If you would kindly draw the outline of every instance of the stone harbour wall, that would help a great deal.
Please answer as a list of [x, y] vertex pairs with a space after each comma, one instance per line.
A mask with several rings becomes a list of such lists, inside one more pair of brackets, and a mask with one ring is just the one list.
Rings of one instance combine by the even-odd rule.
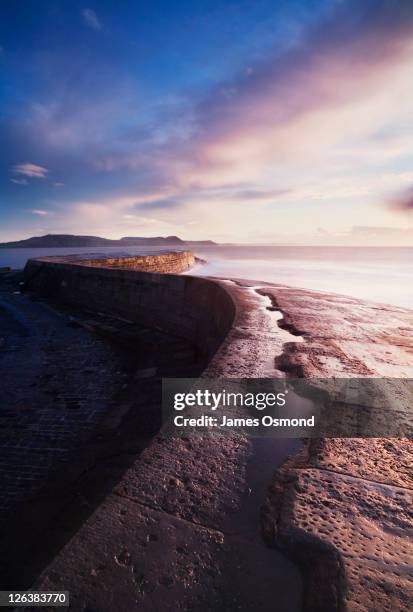
[[145, 265], [147, 272], [140, 269], [125, 269], [118, 264], [118, 260], [90, 260], [57, 257], [32, 259], [27, 262], [24, 272], [27, 287], [47, 297], [70, 305], [116, 316], [181, 337], [195, 344], [202, 359], [208, 360], [214, 353], [230, 328], [235, 315], [235, 305], [229, 294], [221, 284], [210, 279], [172, 274], [171, 269], [183, 268], [195, 259], [192, 253], [185, 252], [130, 259], [145, 259], [138, 265]]
[[132, 256], [104, 257], [80, 256], [75, 255], [69, 256], [53, 256], [36, 258], [36, 261], [55, 263], [67, 263], [90, 267], [99, 268], [139, 270], [147, 272], [180, 274], [192, 268], [196, 264], [196, 259], [192, 252], [188, 251], [179, 251], [175, 252], [167, 252]]
[[124, 257], [93, 259], [83, 259], [78, 262], [81, 265], [92, 267], [139, 270], [149, 272], [178, 274], [189, 270], [195, 263], [195, 257], [191, 252], [187, 251], [129, 257]]

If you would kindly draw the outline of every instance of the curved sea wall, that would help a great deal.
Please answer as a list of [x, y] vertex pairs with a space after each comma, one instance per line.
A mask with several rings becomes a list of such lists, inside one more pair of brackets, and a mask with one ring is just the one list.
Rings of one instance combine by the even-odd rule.
[[131, 258], [87, 260], [64, 257], [55, 257], [31, 259], [27, 262], [24, 272], [27, 287], [47, 297], [74, 306], [127, 319], [149, 327], [153, 327], [191, 342], [198, 348], [201, 359], [206, 361], [213, 355], [230, 328], [235, 315], [234, 301], [222, 285], [209, 279], [175, 274], [188, 269], [195, 261], [193, 254], [188, 252], [175, 253]]
[[188, 251], [179, 251], [175, 252], [164, 252], [132, 256], [104, 257], [98, 257], [85, 255], [49, 256], [32, 259], [28, 261], [26, 268], [40, 265], [38, 263], [34, 264], [32, 262], [67, 264], [74, 264], [89, 267], [128, 270], [137, 270], [147, 272], [180, 274], [192, 268], [199, 259], [194, 256], [192, 252]]
[[[194, 266], [195, 262], [195, 258], [192, 252], [188, 251], [182, 251], [180, 252], [172, 252], [157, 254], [142, 255], [131, 257], [111, 257], [83, 259], [78, 260], [79, 264], [84, 266], [104, 268], [138, 270], [146, 272], [165, 273], [179, 274], [188, 270]], [[50, 260], [57, 258], [47, 258]]]
[[[62, 547], [34, 584], [35, 590], [58, 591], [63, 581], [75, 600], [74, 607], [109, 610], [108, 604], [117, 609], [175, 610], [177, 600], [183, 609], [219, 609], [255, 610], [259, 596], [264, 610], [273, 606], [275, 593], [279, 610], [315, 612], [365, 612], [410, 609], [411, 580], [406, 569], [412, 556], [410, 508], [413, 504], [413, 481], [410, 466], [413, 443], [407, 438], [335, 438], [311, 441], [280, 468], [291, 447], [273, 447], [275, 477], [269, 464], [269, 437], [251, 439], [228, 431], [226, 436], [155, 436], [128, 467], [110, 493], [105, 495], [66, 545]], [[169, 331], [196, 343], [206, 361], [219, 345], [219, 349], [202, 374], [205, 378], [246, 378], [245, 389], [249, 390], [249, 378], [288, 377], [299, 371], [304, 378], [412, 378], [413, 311], [392, 306], [371, 303], [344, 296], [242, 280], [228, 281], [82, 265], [82, 261], [30, 260], [25, 271], [28, 286], [50, 297], [99, 312], [105, 312]], [[82, 505], [81, 512], [71, 500], [56, 521], [41, 532], [25, 519], [17, 524], [21, 540], [33, 550], [43, 550], [39, 543], [64, 526], [65, 540], [72, 515], [81, 515], [91, 492], [109, 476], [107, 448], [78, 479], [73, 487], [65, 486]], [[119, 423], [114, 419], [108, 435], [115, 440], [112, 455], [117, 465], [120, 456], [129, 457], [124, 437], [111, 435]], [[23, 568], [27, 566], [26, 551], [19, 551], [14, 530], [8, 529], [11, 553], [2, 557], [8, 559], [17, 552]], [[246, 536], [258, 531], [247, 517], [254, 517], [254, 507], [268, 548]], [[52, 493], [40, 496], [37, 514], [30, 505], [30, 517], [45, 517], [44, 500], [59, 499], [54, 487]], [[398, 400], [397, 411], [406, 410], [406, 424], [412, 402]], [[267, 498], [263, 507], [260, 489], [268, 485]], [[85, 576], [94, 576], [100, 567], [97, 581], [84, 580]], [[146, 567], [145, 574], [137, 583], [140, 567]], [[43, 536], [33, 545], [33, 532]], [[131, 422], [125, 419], [123, 427], [129, 431]]]

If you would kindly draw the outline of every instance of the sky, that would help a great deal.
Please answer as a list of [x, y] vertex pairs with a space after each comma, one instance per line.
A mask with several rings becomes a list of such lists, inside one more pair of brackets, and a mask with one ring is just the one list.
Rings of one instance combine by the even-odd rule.
[[175, 235], [188, 239], [212, 239], [219, 242], [295, 244], [413, 245], [413, 0], [141, 0], [137, 1], [1, 0], [0, 7], [0, 240], [5, 241], [52, 233], [74, 233], [109, 237]]

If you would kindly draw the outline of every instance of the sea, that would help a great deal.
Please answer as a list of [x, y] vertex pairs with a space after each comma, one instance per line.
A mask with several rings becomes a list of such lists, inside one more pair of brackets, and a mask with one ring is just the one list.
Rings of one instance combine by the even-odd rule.
[[[337, 247], [230, 245], [192, 247], [194, 254], [208, 262], [193, 269], [187, 274], [266, 281], [288, 286], [335, 293], [413, 309], [413, 247]], [[128, 247], [126, 251], [116, 247], [96, 247], [90, 248], [0, 249], [0, 267], [23, 268], [28, 258], [52, 255], [83, 254], [98, 256], [105, 254], [113, 256], [143, 254], [160, 251], [159, 247]]]

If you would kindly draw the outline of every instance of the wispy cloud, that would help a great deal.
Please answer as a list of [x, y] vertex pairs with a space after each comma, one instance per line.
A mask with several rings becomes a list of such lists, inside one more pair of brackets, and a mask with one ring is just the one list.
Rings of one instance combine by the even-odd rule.
[[161, 199], [144, 202], [135, 205], [137, 210], [146, 211], [156, 211], [169, 210], [173, 209], [178, 208], [184, 204], [187, 200], [186, 196], [179, 197], [171, 196], [172, 197], [161, 198]]
[[280, 197], [291, 194], [292, 190], [290, 189], [276, 189], [266, 190], [248, 189], [244, 189], [246, 190], [234, 191], [231, 195], [231, 197], [236, 200], [257, 201], [266, 201], [280, 198]]
[[[221, 182], [236, 183], [243, 181], [251, 184], [251, 188], [218, 195], [234, 201], [262, 203], [288, 195], [290, 184], [303, 183], [308, 175], [318, 177], [320, 199], [332, 197], [330, 192], [322, 193], [326, 172], [344, 164], [353, 185], [352, 197], [366, 194], [363, 177], [357, 185], [360, 166], [367, 161], [383, 163], [409, 150], [412, 135], [407, 134], [403, 146], [381, 146], [371, 142], [371, 135], [382, 129], [390, 117], [394, 117], [395, 99], [407, 99], [413, 92], [408, 76], [411, 72], [413, 61], [413, 4], [408, 0], [388, 1], [366, 0], [362, 3], [350, 0], [345, 3], [338, 3], [329, 18], [316, 26], [282, 54], [276, 52], [265, 59], [254, 63], [235, 77], [221, 83], [195, 105], [187, 129], [182, 129], [183, 137], [173, 134], [163, 144], [147, 139], [144, 151], [128, 142], [117, 142], [112, 156], [103, 150], [103, 158], [95, 162], [97, 166], [110, 172], [125, 171], [145, 172], [150, 160], [151, 172], [177, 188], [166, 200], [152, 201], [144, 205], [149, 210], [174, 210], [180, 203], [185, 204], [191, 191], [192, 200], [206, 200], [205, 191], [215, 189]], [[413, 114], [407, 104], [398, 106], [399, 121], [410, 125]], [[207, 199], [214, 200], [213, 193]]]
[[[393, 103], [382, 86], [392, 80], [405, 80], [412, 66], [407, 66], [402, 77], [403, 62], [412, 56], [413, 4], [405, 0], [396, 3], [367, 0], [362, 3], [341, 3], [329, 20], [320, 24], [300, 42], [281, 56], [277, 54], [255, 65], [252, 74], [241, 73], [238, 77], [219, 86], [198, 105], [196, 139], [200, 174], [231, 174], [232, 170], [261, 174], [264, 166], [313, 154], [318, 157], [336, 144], [357, 136], [360, 129], [363, 136], [378, 127]], [[375, 97], [374, 104], [368, 104]]]
[[25, 179], [18, 179], [12, 178], [9, 180], [13, 183], [20, 185], [28, 185], [28, 181]]
[[31, 163], [25, 163], [16, 165], [12, 169], [13, 173], [29, 177], [38, 178], [45, 178], [48, 173], [48, 169], [38, 165]]
[[[88, 227], [95, 232], [114, 236], [135, 225], [161, 228], [167, 222], [183, 228], [190, 218], [197, 218], [198, 232], [229, 240], [256, 239], [264, 225], [269, 239], [279, 231], [292, 232], [299, 221], [311, 233], [321, 226], [332, 236], [348, 225], [398, 225], [396, 210], [411, 211], [413, 195], [409, 189], [393, 200], [390, 196], [413, 182], [406, 170], [413, 143], [412, 71], [413, 67], [413, 1], [407, 0], [348, 0], [331, 2], [329, 10], [310, 22], [286, 45], [274, 47], [252, 57], [235, 73], [221, 71], [219, 85], [216, 81], [185, 83], [174, 100], [164, 91], [169, 88], [155, 66], [149, 87], [138, 62], [129, 75], [111, 64], [113, 50], [83, 71], [72, 60], [68, 70], [56, 70], [58, 86], [41, 98], [34, 99], [25, 114], [7, 122], [4, 131], [13, 145], [3, 149], [25, 151], [23, 158], [38, 160], [53, 169], [53, 179], [43, 181], [32, 206], [49, 208], [44, 198], [49, 186], [59, 207], [51, 216], [55, 229], [78, 231]], [[25, 185], [26, 177], [47, 178], [47, 169], [31, 163], [13, 167], [14, 183]], [[96, 30], [110, 28], [109, 16], [104, 16], [105, 26], [93, 9], [77, 9], [78, 24]], [[367, 239], [368, 232], [357, 230], [345, 239]], [[57, 177], [71, 189], [54, 189], [61, 184], [52, 182]], [[47, 73], [56, 69], [51, 59]], [[156, 93], [152, 92], [152, 79], [157, 82]]]
[[143, 217], [138, 215], [130, 214], [124, 214], [123, 219], [128, 222], [134, 227], [142, 227], [155, 226], [159, 225], [159, 219], [152, 218], [148, 217]]
[[35, 215], [41, 216], [45, 216], [48, 215], [48, 212], [44, 210], [40, 209], [31, 209], [30, 212]]
[[102, 30], [102, 25], [95, 11], [89, 8], [86, 8], [82, 10], [82, 14], [83, 20], [86, 25], [92, 29], [97, 30]]

